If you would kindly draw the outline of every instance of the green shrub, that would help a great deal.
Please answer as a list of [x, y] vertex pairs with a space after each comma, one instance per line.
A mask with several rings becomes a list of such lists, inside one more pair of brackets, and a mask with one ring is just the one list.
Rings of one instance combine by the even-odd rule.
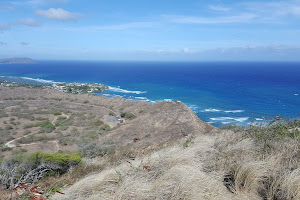
[[32, 163], [37, 166], [43, 163], [45, 163], [57, 165], [61, 168], [63, 172], [71, 166], [74, 166], [78, 164], [82, 161], [81, 158], [80, 153], [76, 152], [75, 153], [67, 152], [58, 152], [53, 154], [49, 153], [39, 152], [35, 152], [29, 156], [30, 160], [28, 162]]
[[5, 146], [1, 147], [1, 149], [2, 152], [7, 151], [11, 151], [13, 149], [10, 147]]
[[115, 114], [113, 112], [109, 112], [109, 116], [114, 116]]
[[132, 119], [136, 118], [136, 115], [135, 115], [131, 113], [122, 113], [120, 116], [123, 118], [132, 120]]
[[55, 129], [55, 127], [51, 122], [47, 121], [41, 124], [41, 128], [48, 128]]
[[40, 136], [36, 136], [32, 135], [30, 136], [24, 137], [17, 140], [18, 143], [23, 144], [27, 144], [35, 142], [46, 141], [50, 140], [51, 138], [48, 137], [44, 135]]
[[100, 129], [100, 130], [107, 131], [111, 130], [111, 127], [107, 124], [105, 124], [101, 126]]
[[101, 120], [98, 120], [92, 124], [95, 126], [100, 126], [104, 124], [105, 123]]
[[51, 113], [54, 115], [62, 115], [62, 113], [58, 111], [55, 111]]

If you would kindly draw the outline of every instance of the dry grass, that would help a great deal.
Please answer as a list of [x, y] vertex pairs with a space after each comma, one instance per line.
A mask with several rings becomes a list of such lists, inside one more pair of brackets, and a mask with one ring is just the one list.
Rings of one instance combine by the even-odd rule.
[[114, 167], [108, 166], [102, 171], [87, 177], [77, 182], [71, 187], [64, 190], [65, 195], [56, 194], [53, 199], [117, 199], [115, 200], [132, 199], [144, 200], [153, 199], [222, 199], [275, 200], [293, 200], [300, 199], [300, 184], [299, 151], [298, 139], [294, 137], [286, 137], [275, 140], [274, 138], [272, 147], [266, 152], [263, 151], [264, 146], [253, 137], [246, 132], [242, 133], [225, 130], [220, 130], [218, 134], [206, 135], [199, 134], [192, 137], [187, 137], [169, 145], [162, 149], [154, 151], [147, 155], [141, 155], [134, 160], [127, 159], [119, 162], [120, 164]]

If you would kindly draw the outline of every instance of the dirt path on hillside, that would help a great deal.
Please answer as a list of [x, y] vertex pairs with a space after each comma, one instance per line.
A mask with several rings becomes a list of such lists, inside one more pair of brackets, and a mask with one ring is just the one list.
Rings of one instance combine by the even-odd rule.
[[[30, 134], [16, 138], [4, 144], [4, 146], [11, 148], [15, 148], [17, 146], [14, 144], [12, 144], [16, 141], [20, 139], [25, 138], [31, 135], [32, 135], [36, 133], [30, 133]], [[55, 123], [60, 116], [62, 116], [66, 117], [66, 121], [70, 116], [64, 113], [62, 113], [62, 115], [55, 116], [55, 118], [50, 122], [53, 124]], [[59, 146], [58, 142], [56, 141], [49, 141], [55, 143], [57, 150], [54, 152], [56, 152], [60, 149]], [[39, 144], [34, 142], [35, 143], [23, 144], [19, 144], [19, 146], [28, 146], [36, 144]]]

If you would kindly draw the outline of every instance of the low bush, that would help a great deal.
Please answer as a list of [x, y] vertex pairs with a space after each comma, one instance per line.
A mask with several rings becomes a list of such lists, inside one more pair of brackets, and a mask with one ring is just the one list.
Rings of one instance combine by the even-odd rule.
[[122, 113], [120, 116], [123, 118], [132, 120], [132, 119], [136, 118], [136, 115], [135, 115], [131, 113]]
[[100, 129], [100, 130], [104, 131], [108, 131], [112, 129], [111, 128], [108, 124], [105, 124], [101, 126]]
[[59, 151], [59, 152], [52, 154], [51, 153], [37, 152], [30, 154], [19, 154], [9, 159], [3, 160], [0, 164], [0, 168], [1, 174], [0, 179], [0, 183], [8, 188], [12, 188], [22, 182], [30, 183], [34, 183], [46, 176], [53, 174], [62, 174], [66, 172], [69, 168], [77, 165], [82, 162], [80, 152], [67, 152]]
[[101, 120], [98, 120], [92, 123], [94, 124], [92, 125], [96, 126], [100, 126], [104, 124], [105, 123]]

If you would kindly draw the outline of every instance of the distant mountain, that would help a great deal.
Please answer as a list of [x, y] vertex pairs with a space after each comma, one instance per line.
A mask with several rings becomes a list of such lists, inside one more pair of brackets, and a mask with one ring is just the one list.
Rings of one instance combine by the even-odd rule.
[[0, 64], [24, 64], [35, 63], [37, 62], [32, 59], [24, 57], [20, 58], [10, 58], [0, 59]]

